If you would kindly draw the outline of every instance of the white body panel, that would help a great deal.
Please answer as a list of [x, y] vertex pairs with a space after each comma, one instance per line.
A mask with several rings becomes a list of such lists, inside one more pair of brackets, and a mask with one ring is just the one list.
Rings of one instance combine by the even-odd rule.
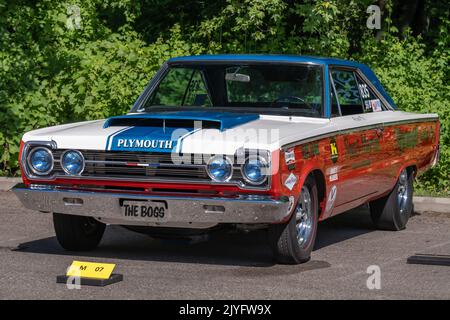
[[[301, 117], [273, 116], [261, 115], [259, 119], [222, 131], [215, 129], [202, 129], [188, 134], [183, 138], [178, 151], [185, 153], [224, 154], [234, 154], [239, 148], [260, 149], [274, 151], [285, 145], [299, 141], [305, 140], [335, 132], [373, 125], [402, 121], [412, 121], [438, 118], [436, 114], [417, 114], [398, 111], [384, 111], [362, 114], [345, 116], [327, 119]], [[107, 142], [114, 134], [128, 127], [113, 127], [103, 128], [105, 120], [96, 120], [56, 126], [30, 131], [23, 136], [23, 142], [34, 141], [54, 141], [59, 149], [103, 150], [107, 149]]]

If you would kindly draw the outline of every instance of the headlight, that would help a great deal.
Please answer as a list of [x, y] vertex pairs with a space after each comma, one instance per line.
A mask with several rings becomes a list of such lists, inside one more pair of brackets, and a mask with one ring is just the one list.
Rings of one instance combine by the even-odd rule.
[[33, 149], [32, 149], [28, 157], [28, 164], [30, 168], [35, 174], [40, 175], [47, 175], [53, 168], [54, 161], [53, 160], [53, 156], [50, 150], [46, 148], [42, 147], [38, 147]]
[[72, 175], [79, 175], [83, 172], [85, 164], [84, 158], [81, 152], [74, 150], [65, 151], [61, 158], [61, 165], [63, 169], [67, 174]]
[[252, 184], [259, 185], [265, 182], [267, 178], [267, 173], [268, 167], [267, 163], [265, 159], [261, 157], [254, 158], [248, 158], [242, 167], [242, 172], [244, 179], [248, 182]]
[[230, 159], [226, 157], [222, 156], [214, 156], [208, 161], [207, 168], [207, 172], [210, 178], [215, 181], [220, 182], [224, 182], [228, 181], [231, 177], [233, 172], [233, 165]]

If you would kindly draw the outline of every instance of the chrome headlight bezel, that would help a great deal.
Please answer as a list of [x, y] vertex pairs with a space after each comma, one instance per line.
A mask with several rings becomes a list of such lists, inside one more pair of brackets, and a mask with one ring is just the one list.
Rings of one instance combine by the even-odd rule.
[[264, 169], [265, 170], [269, 170], [270, 166], [267, 160], [264, 158], [260, 156], [255, 156], [257, 157], [247, 157], [244, 163], [241, 167], [241, 173], [243, 178], [245, 182], [251, 185], [258, 186], [263, 184], [268, 180], [268, 176], [267, 172], [262, 174], [263, 178], [262, 180], [258, 181], [252, 180], [248, 175], [245, 169], [245, 166], [252, 160], [257, 160], [261, 162]]
[[[34, 149], [30, 150], [27, 156], [27, 165], [28, 167], [35, 175], [40, 176], [45, 176], [49, 174], [54, 168], [54, 159], [53, 154], [49, 148], [41, 146], [40, 147], [32, 148]], [[43, 150], [49, 154], [50, 155], [51, 163], [50, 168], [46, 171], [40, 171], [36, 169], [32, 163], [32, 155], [39, 150]]]
[[[222, 155], [216, 155], [211, 157], [208, 161], [206, 165], [206, 171], [208, 175], [214, 182], [225, 183], [229, 181], [230, 181], [233, 176], [233, 170], [234, 170], [233, 166], [233, 162], [228, 156]], [[210, 168], [211, 163], [218, 159], [219, 159], [223, 160], [229, 164], [230, 170], [229, 174], [227, 175], [225, 179], [221, 180], [218, 179], [211, 173]]]
[[[75, 150], [65, 150], [61, 155], [60, 159], [60, 163], [61, 167], [66, 174], [72, 176], [79, 176], [84, 172], [85, 166], [85, 160], [84, 156], [81, 151]], [[74, 153], [78, 154], [81, 158], [82, 159], [82, 163], [81, 170], [77, 173], [72, 173], [68, 170], [64, 164], [64, 160], [65, 156], [69, 153]]]

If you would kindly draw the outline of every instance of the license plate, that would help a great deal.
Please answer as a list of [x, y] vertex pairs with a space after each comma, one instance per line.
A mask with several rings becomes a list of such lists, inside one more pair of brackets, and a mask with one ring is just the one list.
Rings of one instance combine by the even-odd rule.
[[166, 220], [169, 216], [169, 212], [168, 207], [166, 201], [130, 201], [124, 200], [122, 206], [122, 212], [124, 217], [131, 218], [135, 218], [140, 220], [161, 221]]

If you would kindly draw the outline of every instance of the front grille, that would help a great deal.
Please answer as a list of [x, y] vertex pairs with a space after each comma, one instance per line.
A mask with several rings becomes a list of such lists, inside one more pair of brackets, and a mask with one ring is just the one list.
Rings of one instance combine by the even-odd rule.
[[[209, 180], [204, 164], [193, 164], [194, 155], [184, 155], [183, 159], [188, 160], [181, 164], [174, 163], [170, 154], [166, 153], [151, 153], [95, 151], [87, 150], [82, 152], [86, 161], [85, 169], [81, 176], [94, 177], [128, 178], [135, 177], [153, 177], [155, 178]], [[55, 164], [55, 171], [59, 174], [64, 174], [59, 161], [64, 150], [57, 150], [54, 152]]]
[[[85, 150], [79, 150], [83, 155], [85, 159], [85, 169], [80, 176], [71, 176], [66, 174], [62, 168], [61, 163], [61, 158], [63, 153], [68, 150], [52, 148], [53, 145], [44, 145], [51, 150], [54, 160], [54, 168], [48, 176], [37, 176], [32, 174], [26, 159], [27, 155], [35, 148], [40, 146], [44, 143], [28, 143], [24, 146], [22, 160], [25, 165], [25, 173], [30, 179], [37, 180], [52, 180], [56, 178], [60, 178], [77, 179], [81, 178], [103, 180], [109, 180], [120, 179], [129, 182], [136, 182], [140, 181], [147, 182], [196, 183], [214, 183], [208, 175], [206, 168], [206, 162], [210, 159], [211, 155], [204, 159], [204, 155], [198, 154], [192, 154], [176, 155], [173, 160], [173, 155], [169, 153], [156, 153], [109, 151]], [[270, 185], [270, 175], [262, 185], [252, 185], [246, 182], [241, 171], [241, 158], [234, 157], [234, 161], [233, 174], [231, 178], [226, 184], [236, 185], [244, 189], [268, 189]], [[244, 154], [244, 159], [250, 156], [249, 151]], [[269, 154], [264, 158], [269, 159]]]

